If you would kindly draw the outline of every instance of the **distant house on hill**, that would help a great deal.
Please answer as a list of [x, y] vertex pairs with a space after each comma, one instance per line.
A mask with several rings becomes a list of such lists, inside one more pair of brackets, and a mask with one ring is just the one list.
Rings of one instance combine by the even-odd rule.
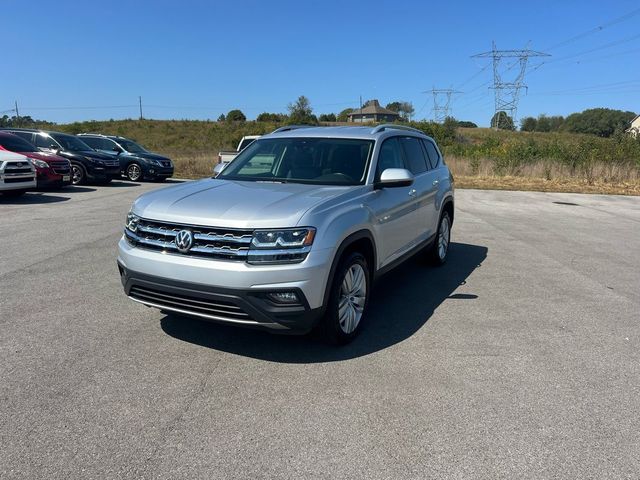
[[351, 122], [361, 123], [372, 122], [393, 122], [399, 119], [400, 115], [396, 112], [387, 109], [380, 106], [378, 100], [371, 100], [367, 106], [360, 109], [356, 109], [348, 115], [348, 121]]
[[632, 121], [629, 128], [625, 132], [635, 138], [637, 138], [640, 133], [640, 115], [637, 115]]

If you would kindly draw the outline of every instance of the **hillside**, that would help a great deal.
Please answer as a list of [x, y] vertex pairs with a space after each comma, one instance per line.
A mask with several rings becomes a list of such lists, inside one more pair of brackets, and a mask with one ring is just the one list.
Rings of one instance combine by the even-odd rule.
[[[498, 131], [480, 128], [462, 128], [454, 129], [427, 122], [414, 122], [410, 124], [424, 131], [438, 141], [457, 180], [458, 186], [467, 187], [636, 194], [640, 194], [640, 141], [621, 136], [608, 138], [577, 134]], [[173, 120], [169, 121], [147, 120], [98, 121], [59, 125], [43, 124], [39, 126], [71, 133], [94, 132], [125, 136], [136, 140], [151, 150], [168, 155], [175, 160], [178, 176], [197, 177], [209, 175], [216, 161], [218, 150], [234, 148], [243, 135], [267, 133], [277, 128], [278, 124], [266, 122], [225, 123], [210, 121]]]

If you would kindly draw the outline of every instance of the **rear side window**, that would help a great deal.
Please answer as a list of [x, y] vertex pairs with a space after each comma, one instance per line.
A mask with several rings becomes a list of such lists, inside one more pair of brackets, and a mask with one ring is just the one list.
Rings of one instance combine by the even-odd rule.
[[431, 168], [435, 168], [438, 166], [440, 157], [437, 150], [435, 146], [431, 141], [427, 140], [423, 140], [423, 144], [428, 155], [431, 164]]
[[400, 168], [404, 169], [405, 167], [401, 150], [397, 137], [392, 137], [392, 138], [385, 140], [380, 149], [377, 165], [376, 175], [376, 179], [379, 179], [382, 172], [387, 169], [392, 168]]
[[58, 144], [50, 137], [47, 135], [37, 134], [36, 137], [36, 146], [40, 148], [50, 149], [53, 148], [53, 149], [58, 148]]
[[423, 149], [420, 143], [421, 143], [420, 139], [413, 137], [403, 137], [399, 140], [402, 145], [407, 159], [409, 170], [415, 175], [421, 174], [428, 170], [428, 166]]
[[17, 131], [10, 131], [10, 133], [11, 133], [18, 136], [31, 143], [33, 142], [33, 135], [31, 132]]

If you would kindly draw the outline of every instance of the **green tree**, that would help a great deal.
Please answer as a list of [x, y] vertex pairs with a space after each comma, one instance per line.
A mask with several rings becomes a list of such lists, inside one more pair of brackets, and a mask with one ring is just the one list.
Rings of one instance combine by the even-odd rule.
[[234, 109], [234, 110], [229, 111], [227, 115], [226, 116], [226, 121], [229, 122], [244, 122], [246, 121], [246, 117], [242, 111], [238, 109]]
[[352, 108], [347, 108], [343, 110], [336, 117], [338, 122], [347, 122], [348, 120], [348, 115], [354, 111], [354, 109]]
[[520, 130], [523, 131], [531, 132], [536, 131], [537, 123], [537, 119], [534, 117], [525, 117], [520, 120]]
[[319, 117], [319, 121], [324, 122], [336, 122], [336, 116], [334, 113], [331, 113], [327, 114], [321, 114]]
[[317, 119], [313, 113], [312, 107], [308, 98], [304, 96], [300, 96], [295, 102], [288, 105], [289, 115], [289, 122], [293, 124], [317, 124]]
[[515, 126], [513, 120], [513, 118], [508, 115], [505, 111], [497, 111], [493, 116], [491, 120], [491, 126], [495, 128], [506, 130], [515, 130]]
[[458, 127], [469, 128], [478, 128], [478, 125], [473, 122], [469, 121], [457, 121]]
[[260, 122], [283, 122], [287, 120], [287, 116], [285, 114], [277, 113], [273, 113], [263, 112], [257, 116], [256, 120]]
[[223, 122], [227, 119], [226, 118], [224, 114], [222, 114], [218, 117], [217, 121], [219, 122]]
[[618, 131], [624, 130], [636, 115], [633, 112], [609, 109], [607, 108], [595, 108], [585, 110], [579, 113], [573, 113], [566, 118], [563, 125], [563, 130], [575, 133], [581, 133], [597, 135], [603, 137], [609, 137]]
[[410, 120], [415, 111], [413, 106], [411, 102], [401, 101], [395, 101], [387, 104], [385, 108], [386, 108], [399, 114], [402, 120], [406, 121]]

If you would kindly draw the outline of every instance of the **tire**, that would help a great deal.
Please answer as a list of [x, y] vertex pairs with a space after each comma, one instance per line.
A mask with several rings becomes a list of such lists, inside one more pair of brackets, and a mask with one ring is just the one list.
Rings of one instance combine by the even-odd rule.
[[79, 164], [72, 163], [71, 166], [72, 185], [82, 185], [86, 183], [87, 175], [85, 170], [83, 166]]
[[135, 162], [128, 165], [126, 169], [125, 174], [128, 180], [135, 182], [142, 180], [144, 176], [141, 166]]
[[449, 250], [451, 230], [451, 222], [449, 213], [445, 211], [441, 216], [438, 226], [438, 230], [434, 241], [428, 252], [428, 258], [431, 263], [436, 266], [442, 265], [446, 262]]
[[371, 290], [371, 277], [368, 264], [364, 256], [357, 252], [352, 252], [341, 259], [332, 282], [327, 310], [323, 322], [325, 340], [333, 344], [344, 345], [353, 340], [361, 330], [366, 313]]

